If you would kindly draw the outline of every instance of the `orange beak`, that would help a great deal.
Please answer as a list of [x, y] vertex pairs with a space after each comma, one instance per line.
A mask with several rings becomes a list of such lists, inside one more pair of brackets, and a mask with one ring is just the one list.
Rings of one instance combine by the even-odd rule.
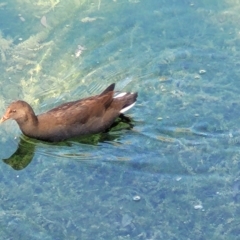
[[8, 117], [3, 116], [0, 120], [0, 124], [8, 119]]

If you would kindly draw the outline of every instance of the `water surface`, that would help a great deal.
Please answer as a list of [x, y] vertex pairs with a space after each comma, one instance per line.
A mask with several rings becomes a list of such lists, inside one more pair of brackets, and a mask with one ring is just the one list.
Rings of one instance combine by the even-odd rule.
[[[8, 121], [0, 126], [0, 157], [3, 161], [0, 165], [0, 197], [1, 206], [0, 213], [1, 235], [3, 239], [174, 239], [238, 239], [239, 227], [240, 182], [239, 121], [240, 110], [239, 97], [239, 46], [239, 0], [194, 1], [182, 0], [141, 0], [45, 1], [9, 1], [0, 5], [0, 48], [1, 52], [0, 109], [1, 115], [10, 102], [17, 99], [22, 99], [30, 103], [38, 114], [64, 102], [99, 93], [114, 81], [118, 90], [137, 91], [139, 95], [137, 105], [127, 113], [134, 121], [134, 128], [130, 130], [121, 130], [111, 133], [106, 139], [96, 135], [92, 144], [74, 141], [57, 144], [48, 144], [23, 137], [16, 123]], [[41, 24], [42, 16], [46, 17], [47, 27]], [[77, 56], [78, 45], [85, 49]]]

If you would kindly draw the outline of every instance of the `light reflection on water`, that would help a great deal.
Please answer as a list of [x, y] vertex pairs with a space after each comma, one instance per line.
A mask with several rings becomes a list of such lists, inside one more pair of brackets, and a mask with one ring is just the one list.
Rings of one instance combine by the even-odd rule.
[[[29, 140], [21, 141], [22, 137], [16, 124], [8, 122], [0, 126], [1, 159], [5, 159], [0, 166], [1, 222], [1, 235], [5, 239], [66, 239], [112, 239], [236, 239], [239, 234], [238, 225], [239, 185], [239, 143], [240, 139], [238, 118], [240, 110], [238, 88], [239, 79], [238, 1], [201, 1], [197, 3], [186, 1], [101, 1], [84, 1], [80, 4], [71, 2], [67, 7], [66, 1], [53, 5], [24, 5], [26, 10], [21, 13], [27, 22], [14, 22], [11, 31], [1, 24], [2, 37], [1, 60], [2, 79], [0, 85], [1, 96], [0, 109], [2, 114], [8, 102], [21, 98], [31, 103], [38, 114], [58, 104], [101, 92], [109, 83], [116, 82], [118, 90], [139, 91], [138, 104], [128, 113], [134, 120], [134, 129], [118, 131], [109, 138], [96, 138], [94, 144], [71, 141], [55, 145]], [[43, 28], [36, 17], [31, 23], [29, 12], [33, 7], [41, 16], [46, 15], [50, 29]], [[40, 32], [37, 43], [30, 41], [31, 49], [26, 49], [18, 45], [18, 38], [24, 36], [24, 40]], [[79, 58], [75, 58], [74, 52], [79, 44], [86, 48]], [[6, 161], [17, 149], [18, 143], [21, 147], [17, 155], [19, 160]], [[9, 3], [0, 10], [7, 11], [13, 4]], [[9, 46], [3, 39], [15, 38]], [[133, 201], [135, 196], [141, 197], [139, 201]], [[23, 31], [18, 31], [20, 23]], [[18, 30], [14, 34], [15, 24]], [[76, 4], [75, 11], [71, 4]]]

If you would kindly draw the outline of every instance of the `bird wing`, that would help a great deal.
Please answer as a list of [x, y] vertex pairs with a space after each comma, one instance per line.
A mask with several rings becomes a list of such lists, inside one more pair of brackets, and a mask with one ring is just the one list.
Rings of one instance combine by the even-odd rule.
[[[44, 117], [48, 122], [52, 122], [55, 126], [58, 125], [84, 124], [92, 119], [99, 118], [103, 117], [108, 108], [111, 104], [113, 99], [113, 92], [108, 92], [105, 94], [87, 98], [76, 101], [63, 104], [49, 111], [38, 116], [40, 118], [44, 121]], [[51, 118], [48, 121], [47, 118]]]

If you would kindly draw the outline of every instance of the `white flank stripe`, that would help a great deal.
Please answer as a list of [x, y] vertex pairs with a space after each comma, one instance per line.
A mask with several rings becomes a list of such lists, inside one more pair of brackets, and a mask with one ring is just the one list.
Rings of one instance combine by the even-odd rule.
[[135, 101], [134, 103], [130, 105], [127, 107], [123, 108], [120, 112], [121, 113], [123, 113], [127, 111], [135, 105]]
[[125, 96], [127, 93], [125, 92], [121, 92], [123, 93], [120, 93], [113, 97], [116, 98], [117, 98]]

